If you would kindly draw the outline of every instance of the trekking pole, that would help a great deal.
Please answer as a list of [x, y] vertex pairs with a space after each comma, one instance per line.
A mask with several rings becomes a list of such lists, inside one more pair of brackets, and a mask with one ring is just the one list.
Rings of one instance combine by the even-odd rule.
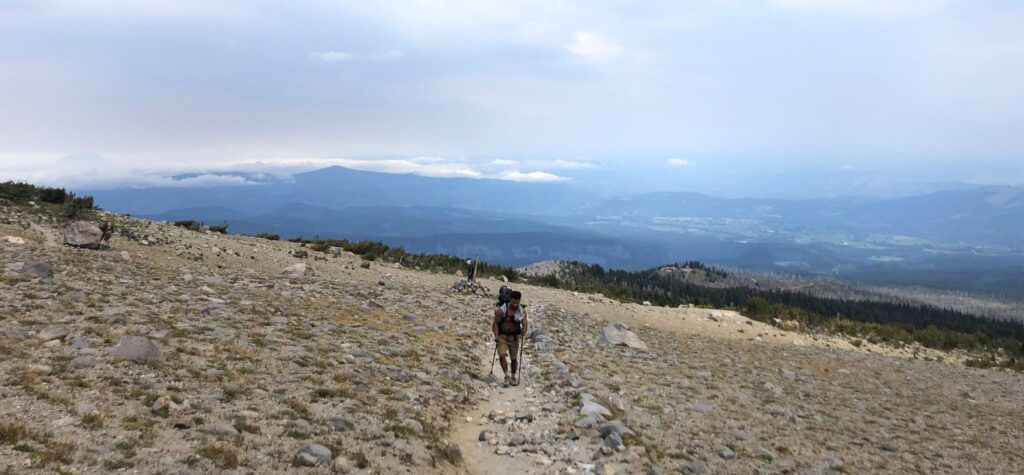
[[492, 362], [490, 367], [489, 378], [493, 380], [495, 377], [493, 370], [494, 363], [496, 358], [497, 345], [495, 342], [494, 352], [492, 358]]
[[522, 337], [519, 347], [518, 378], [518, 382], [522, 382], [523, 375], [525, 366], [523, 357], [525, 344], [527, 339]]

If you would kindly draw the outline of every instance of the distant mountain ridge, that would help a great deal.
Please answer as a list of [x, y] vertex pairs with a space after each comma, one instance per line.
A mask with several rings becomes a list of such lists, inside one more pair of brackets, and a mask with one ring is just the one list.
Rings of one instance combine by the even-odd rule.
[[[250, 214], [264, 213], [288, 203], [302, 203], [336, 209], [360, 206], [425, 206], [482, 210], [497, 206], [495, 214], [504, 210], [526, 215], [565, 215], [582, 206], [601, 200], [603, 196], [565, 184], [541, 183], [524, 183], [493, 179], [439, 178], [407, 174], [396, 174], [360, 171], [336, 166], [294, 175], [291, 180], [273, 180], [237, 186], [160, 187], [83, 190], [109, 209], [139, 215], [153, 215], [177, 209], [222, 206]], [[190, 176], [178, 175], [182, 180]]]
[[[973, 262], [983, 258], [1012, 269], [1024, 254], [1024, 186], [963, 186], [906, 198], [849, 197], [801, 199], [725, 198], [690, 192], [659, 192], [615, 197], [572, 183], [518, 183], [492, 179], [440, 178], [361, 171], [332, 167], [285, 177], [230, 172], [219, 178], [238, 180], [246, 185], [84, 190], [106, 209], [170, 221], [187, 219], [229, 224], [230, 232], [248, 234], [266, 232], [288, 238], [300, 236], [379, 240], [414, 251], [486, 256], [488, 260], [508, 265], [523, 265], [546, 259], [575, 260], [634, 270], [666, 262], [694, 260], [754, 270], [862, 276], [914, 276], [914, 281], [938, 269], [978, 271]], [[182, 174], [173, 178], [186, 181], [211, 174]]]

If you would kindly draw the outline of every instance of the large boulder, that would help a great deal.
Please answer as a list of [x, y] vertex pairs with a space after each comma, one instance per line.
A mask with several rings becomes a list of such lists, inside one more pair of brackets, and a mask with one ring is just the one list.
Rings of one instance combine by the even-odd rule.
[[647, 351], [647, 346], [637, 335], [630, 331], [628, 326], [620, 322], [612, 322], [603, 328], [600, 340], [601, 344], [614, 346], [619, 345]]
[[313, 269], [305, 263], [298, 263], [284, 269], [281, 275], [291, 278], [310, 277], [315, 275]]
[[163, 358], [160, 348], [153, 342], [147, 338], [139, 336], [124, 336], [119, 341], [117, 345], [111, 349], [110, 355], [116, 359], [127, 360], [138, 362], [160, 362]]
[[82, 221], [76, 221], [65, 230], [64, 239], [65, 244], [74, 247], [90, 249], [99, 249], [103, 235], [102, 230], [96, 225], [90, 222]]

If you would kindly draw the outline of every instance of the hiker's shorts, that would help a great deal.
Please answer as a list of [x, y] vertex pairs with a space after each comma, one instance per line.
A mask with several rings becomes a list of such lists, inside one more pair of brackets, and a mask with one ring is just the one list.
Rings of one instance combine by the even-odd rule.
[[519, 347], [521, 342], [521, 335], [499, 335], [497, 341], [497, 351], [498, 355], [504, 357], [507, 353], [511, 360], [517, 360], [518, 358]]

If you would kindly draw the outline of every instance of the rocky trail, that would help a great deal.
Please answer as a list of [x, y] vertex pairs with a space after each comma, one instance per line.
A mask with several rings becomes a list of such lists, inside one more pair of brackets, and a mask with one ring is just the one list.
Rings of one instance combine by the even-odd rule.
[[967, 368], [920, 348], [887, 349], [783, 330], [722, 310], [652, 307], [518, 283], [531, 318], [523, 385], [504, 389], [487, 378], [493, 346], [488, 331], [496, 279], [471, 286], [450, 275], [363, 260], [335, 248], [321, 253], [294, 243], [192, 231], [162, 223], [103, 214], [121, 228], [106, 248], [71, 247], [60, 242], [68, 223], [35, 209], [0, 203], [0, 469], [12, 473], [475, 473], [1017, 473], [1024, 464], [1024, 380], [1019, 373]]
[[[567, 403], [552, 383], [557, 377], [551, 368], [561, 368], [563, 375], [567, 368], [557, 362], [551, 351], [543, 328], [547, 306], [542, 304], [530, 317], [535, 329], [526, 340], [524, 352], [521, 384], [504, 388], [501, 383], [503, 375], [497, 364], [494, 378], [486, 377], [487, 386], [481, 390], [480, 402], [469, 410], [453, 431], [453, 438], [462, 450], [466, 472], [471, 473], [520, 473], [529, 474], [586, 472], [595, 470], [594, 454], [601, 454], [600, 444], [588, 439], [581, 439], [577, 433], [560, 430], [570, 421], [577, 408]], [[487, 340], [480, 348], [481, 352], [493, 347], [493, 341]], [[492, 356], [481, 361], [481, 367], [490, 368]], [[646, 471], [638, 465], [633, 467], [633, 471]]]

